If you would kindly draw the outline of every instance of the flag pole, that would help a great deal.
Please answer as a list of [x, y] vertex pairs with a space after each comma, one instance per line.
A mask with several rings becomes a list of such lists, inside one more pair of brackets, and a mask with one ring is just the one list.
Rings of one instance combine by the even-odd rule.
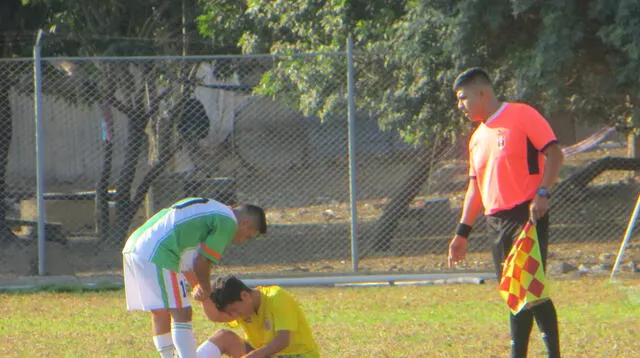
[[616, 260], [611, 272], [610, 280], [613, 280], [616, 272], [619, 266], [626, 247], [629, 241], [639, 213], [640, 211], [640, 193], [637, 199], [633, 213], [629, 220], [628, 224], [623, 241], [621, 243]]

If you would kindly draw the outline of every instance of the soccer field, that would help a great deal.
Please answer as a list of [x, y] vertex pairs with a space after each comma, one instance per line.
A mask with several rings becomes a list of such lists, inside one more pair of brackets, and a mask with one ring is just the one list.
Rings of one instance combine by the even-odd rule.
[[[509, 344], [507, 308], [498, 293], [495, 281], [491, 280], [483, 285], [460, 284], [456, 285], [343, 288], [291, 288], [306, 312], [324, 357], [507, 357]], [[74, 290], [50, 290], [36, 293], [0, 293], [0, 357], [157, 357], [151, 342], [149, 316], [144, 312], [126, 312], [123, 290], [88, 291]], [[614, 285], [603, 279], [584, 278], [551, 282], [551, 290], [559, 315], [563, 357], [640, 357], [640, 279], [628, 279]], [[199, 342], [222, 325], [207, 322], [199, 308], [194, 313], [194, 331]], [[535, 326], [529, 350], [529, 357], [544, 357], [544, 347]]]

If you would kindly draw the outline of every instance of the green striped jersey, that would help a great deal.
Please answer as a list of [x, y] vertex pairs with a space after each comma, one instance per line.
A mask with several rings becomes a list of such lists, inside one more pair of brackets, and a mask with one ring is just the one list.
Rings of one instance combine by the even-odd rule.
[[162, 209], [131, 234], [127, 241], [123, 250], [123, 254], [135, 254], [154, 263], [159, 266], [177, 272], [192, 271], [194, 261], [198, 253], [201, 253], [211, 261], [218, 263], [226, 247], [235, 235], [237, 228], [237, 220], [231, 208], [214, 200], [203, 198], [185, 198], [168, 208]]

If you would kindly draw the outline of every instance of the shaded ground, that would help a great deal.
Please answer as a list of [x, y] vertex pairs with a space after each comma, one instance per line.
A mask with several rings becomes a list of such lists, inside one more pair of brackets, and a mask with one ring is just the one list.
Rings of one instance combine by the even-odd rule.
[[[391, 273], [419, 273], [471, 271], [493, 272], [490, 253], [486, 252], [470, 252], [465, 261], [454, 269], [447, 269], [446, 257], [444, 253], [432, 254], [393, 256], [393, 252], [385, 256], [364, 258], [359, 260], [357, 272], [372, 273], [378, 272]], [[57, 244], [49, 243], [47, 249], [51, 255], [47, 261], [47, 270], [50, 275], [102, 276], [109, 275], [121, 276], [121, 259], [118, 250], [106, 250], [96, 253], [94, 245], [76, 242], [70, 251]], [[575, 267], [566, 274], [574, 275], [578, 267], [587, 268], [590, 275], [609, 275], [619, 247], [619, 242], [607, 242], [603, 243], [568, 243], [551, 245], [549, 263], [553, 275], [565, 274], [552, 268], [567, 264]], [[350, 256], [336, 259], [321, 259], [288, 263], [265, 263], [248, 266], [237, 263], [232, 263], [216, 266], [214, 273], [233, 273], [251, 276], [305, 276], [317, 274], [333, 274], [354, 272]], [[29, 272], [37, 273], [37, 261], [32, 248], [9, 248], [10, 259], [6, 263], [0, 278], [0, 286], [20, 276], [27, 276]], [[640, 238], [635, 238], [626, 252], [621, 273], [633, 275], [630, 263], [635, 263], [637, 272], [640, 267]], [[250, 259], [251, 253], [245, 252], [247, 258], [246, 262], [256, 262]]]
[[[262, 201], [274, 201], [268, 208], [268, 220], [271, 226], [268, 237], [240, 246], [230, 246], [223, 259], [223, 265], [216, 267], [221, 272], [233, 272], [255, 275], [308, 275], [312, 273], [340, 273], [352, 271], [350, 232], [350, 208], [342, 180], [321, 180], [321, 185], [315, 182], [322, 173], [321, 168], [315, 168], [310, 172], [286, 183], [286, 173], [273, 174], [275, 179], [267, 181], [262, 178], [251, 178], [238, 190], [247, 190], [256, 181], [263, 180]], [[411, 204], [412, 209], [399, 226], [389, 251], [381, 252], [372, 251], [367, 239], [384, 207], [387, 198], [374, 199], [369, 197], [383, 196], [384, 189], [394, 186], [393, 179], [406, 174], [408, 162], [398, 161], [384, 180], [374, 180], [384, 174], [384, 170], [374, 169], [382, 163], [374, 162], [370, 168], [362, 170], [362, 189], [369, 189], [358, 202], [359, 232], [359, 270], [363, 272], [433, 272], [445, 270], [445, 254], [451, 233], [459, 215], [465, 176], [459, 165], [450, 167], [448, 174], [438, 174]], [[603, 174], [594, 180], [587, 193], [580, 193], [563, 203], [553, 214], [552, 240], [558, 244], [552, 245], [550, 264], [561, 262], [588, 267], [602, 265], [604, 272], [613, 259], [599, 260], [603, 254], [614, 255], [617, 251], [639, 187], [629, 179], [628, 173], [611, 171]], [[53, 275], [121, 275], [120, 248], [98, 244], [96, 239], [71, 237], [68, 246], [47, 242], [47, 273]], [[38, 273], [37, 247], [34, 242], [22, 244], [14, 244], [1, 248], [0, 261], [0, 278], [8, 279]], [[470, 245], [471, 254], [458, 269], [492, 271], [487, 241], [481, 224], [475, 228]], [[600, 150], [581, 155], [567, 162], [564, 169], [565, 175], [589, 160], [607, 155], [620, 155], [619, 151]], [[640, 262], [638, 243], [640, 239], [634, 238], [625, 262]], [[295, 205], [293, 198], [306, 199], [307, 205]], [[289, 200], [293, 200], [290, 206], [281, 205]]]

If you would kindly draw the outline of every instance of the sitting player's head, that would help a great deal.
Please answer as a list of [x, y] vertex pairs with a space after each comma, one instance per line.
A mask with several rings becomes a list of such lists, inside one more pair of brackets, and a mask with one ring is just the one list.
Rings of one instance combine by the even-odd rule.
[[261, 234], [265, 234], [267, 231], [267, 226], [265, 212], [261, 207], [248, 204], [244, 204], [234, 209], [238, 225], [236, 233], [233, 239], [233, 242], [238, 243], [242, 243]]
[[254, 298], [252, 294], [252, 290], [245, 285], [241, 280], [234, 276], [230, 275], [229, 276], [219, 277], [216, 281], [212, 293], [210, 297], [218, 310], [227, 313], [236, 319], [241, 318], [249, 318], [254, 311]]

